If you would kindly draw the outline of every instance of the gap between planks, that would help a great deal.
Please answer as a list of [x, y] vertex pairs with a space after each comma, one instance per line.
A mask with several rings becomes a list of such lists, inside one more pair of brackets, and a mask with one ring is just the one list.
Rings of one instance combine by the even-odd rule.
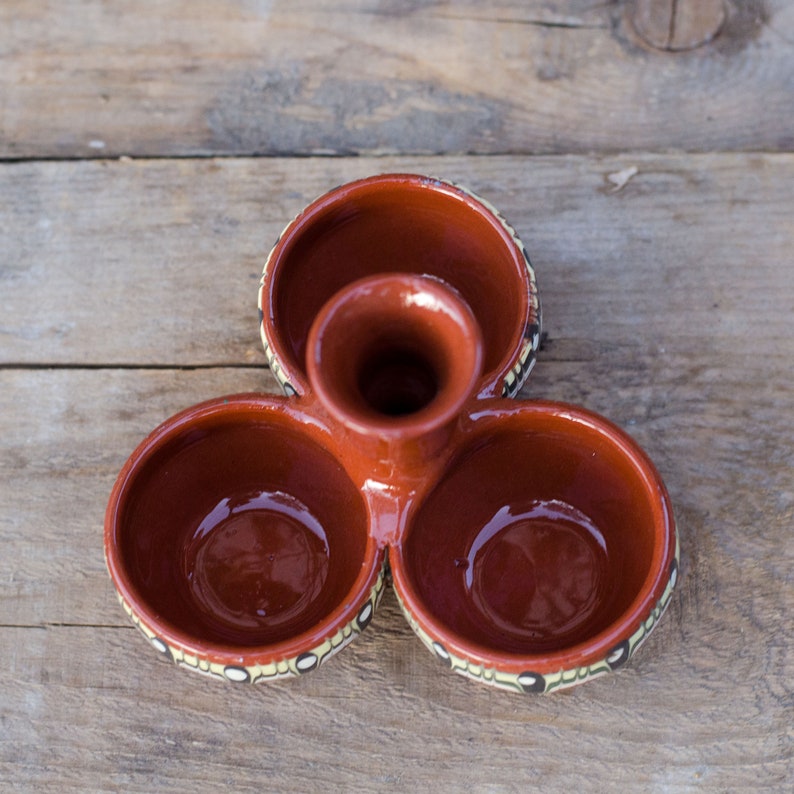
[[73, 362], [0, 362], [0, 371], [32, 371], [77, 370], [96, 371], [109, 370], [150, 370], [154, 371], [163, 370], [183, 371], [229, 369], [252, 370], [269, 370], [266, 363], [201, 363], [193, 364], [120, 362], [116, 363], [89, 362], [85, 363]]
[[110, 156], [66, 156], [52, 155], [40, 156], [0, 157], [0, 168], [7, 166], [52, 163], [57, 164], [104, 163], [113, 164], [129, 162], [142, 163], [168, 161], [180, 162], [221, 160], [226, 161], [261, 160], [301, 161], [314, 160], [318, 161], [428, 159], [468, 158], [474, 160], [517, 158], [544, 160], [563, 160], [573, 158], [597, 161], [608, 159], [719, 156], [749, 157], [754, 155], [768, 157], [782, 156], [787, 157], [794, 154], [794, 150], [765, 147], [758, 148], [705, 150], [684, 148], [646, 149], [608, 148], [585, 152], [581, 151], [552, 152], [530, 149], [511, 149], [487, 151], [451, 151], [401, 150], [395, 149], [307, 152], [285, 150], [236, 152], [193, 152], [182, 154], [121, 154]]

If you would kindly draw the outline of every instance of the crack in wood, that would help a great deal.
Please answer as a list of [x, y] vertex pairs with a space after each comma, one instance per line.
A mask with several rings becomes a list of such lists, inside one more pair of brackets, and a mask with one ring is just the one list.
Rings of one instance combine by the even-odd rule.
[[[446, 13], [430, 10], [426, 13], [420, 13], [423, 19], [428, 19], [498, 24], [528, 25], [545, 28], [575, 29], [610, 29], [608, 24], [594, 24], [572, 19], [555, 20], [533, 19], [527, 19], [515, 17], [500, 17], [478, 16], [474, 14], [464, 14]], [[410, 16], [411, 12], [386, 9], [373, 8], [371, 9], [358, 9], [354, 13], [358, 15], [380, 17], [395, 19]], [[333, 9], [324, 9], [320, 11], [314, 10], [314, 14], [333, 14], [342, 13], [348, 15], [348, 11], [337, 11]], [[601, 10], [609, 7], [609, 3], [603, 3], [584, 9], [586, 11]]]
[[106, 624], [98, 623], [82, 623], [60, 622], [46, 622], [37, 624], [11, 623], [0, 623], [0, 629], [45, 630], [55, 628], [105, 629], [122, 630], [126, 631], [134, 629], [133, 625]]
[[666, 45], [666, 49], [670, 49], [672, 46], [675, 39], [676, 24], [676, 20], [678, 12], [678, 0], [672, 0], [672, 3], [670, 16], [668, 33], [668, 37]]
[[113, 370], [193, 371], [223, 369], [258, 370], [268, 371], [268, 365], [264, 362], [251, 364], [234, 362], [224, 362], [189, 364], [120, 362], [116, 363], [94, 362], [85, 363], [65, 362], [1, 362], [0, 371], [12, 371], [16, 370], [27, 371], [78, 370], [94, 371]]
[[721, 32], [727, 17], [726, 0], [634, 0], [631, 10], [631, 14], [634, 28], [645, 43], [656, 49], [674, 53], [698, 48], [714, 40]]
[[508, 17], [495, 17], [491, 18], [472, 15], [436, 14], [431, 18], [455, 21], [485, 23], [505, 25], [518, 25], [552, 29], [575, 30], [608, 30], [610, 26], [606, 23], [601, 24], [581, 22], [577, 20], [555, 20], [527, 19]]

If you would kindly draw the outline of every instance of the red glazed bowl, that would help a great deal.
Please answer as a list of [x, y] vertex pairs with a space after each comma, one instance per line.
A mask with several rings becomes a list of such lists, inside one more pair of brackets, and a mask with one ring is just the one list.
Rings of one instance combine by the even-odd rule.
[[546, 402], [508, 403], [492, 401], [481, 405], [443, 473], [413, 515], [404, 536], [389, 550], [394, 583], [407, 618], [423, 642], [454, 671], [485, 682], [517, 691], [547, 692], [574, 684], [622, 666], [647, 636], [667, 605], [677, 577], [677, 539], [669, 497], [653, 464], [631, 438], [605, 419], [575, 406]]
[[410, 174], [388, 174], [370, 177], [338, 187], [313, 202], [288, 225], [270, 253], [264, 269], [259, 296], [262, 339], [271, 368], [288, 394], [304, 394], [308, 387], [305, 362], [309, 330], [321, 308], [344, 287], [359, 279], [386, 273], [398, 273], [429, 276], [449, 286], [469, 305], [483, 333], [484, 369], [479, 391], [488, 394], [513, 396], [526, 379], [534, 363], [539, 337], [539, 305], [534, 273], [518, 235], [494, 207], [464, 188], [438, 179]]
[[370, 622], [382, 585], [383, 552], [369, 535], [367, 509], [361, 494], [326, 446], [327, 438], [317, 426], [277, 397], [237, 395], [198, 405], [170, 418], [139, 445], [120, 473], [110, 498], [105, 521], [105, 553], [108, 567], [123, 607], [156, 649], [185, 667], [233, 681], [259, 681], [310, 671], [354, 638]]

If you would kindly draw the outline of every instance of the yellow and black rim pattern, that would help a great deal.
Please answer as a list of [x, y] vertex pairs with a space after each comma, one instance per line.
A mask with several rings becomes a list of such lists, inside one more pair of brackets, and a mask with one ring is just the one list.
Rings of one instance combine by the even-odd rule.
[[506, 376], [502, 387], [502, 396], [512, 398], [518, 393], [526, 381], [535, 365], [541, 337], [541, 309], [535, 273], [525, 246], [515, 229], [492, 203], [466, 188], [451, 182], [446, 182], [455, 188], [467, 194], [483, 206], [498, 220], [522, 255], [529, 281], [528, 290], [529, 310], [521, 347], [516, 363]]
[[123, 609], [156, 651], [169, 660], [184, 668], [212, 677], [236, 683], [255, 683], [299, 676], [314, 670], [351, 642], [369, 625], [382, 595], [385, 578], [385, 566], [382, 566], [377, 578], [366, 600], [359, 609], [355, 618], [318, 645], [294, 657], [250, 665], [221, 664], [199, 654], [195, 654], [171, 644], [155, 633], [133, 610], [121, 595], [117, 594]]
[[679, 559], [679, 547], [677, 537], [675, 556], [671, 564], [667, 584], [660, 598], [649, 614], [640, 624], [630, 637], [622, 641], [610, 650], [606, 657], [590, 665], [552, 672], [540, 673], [529, 669], [519, 673], [507, 672], [472, 661], [452, 653], [425, 631], [408, 609], [397, 592], [398, 601], [405, 616], [414, 631], [426, 647], [443, 663], [453, 671], [476, 681], [511, 691], [526, 693], [548, 693], [575, 685], [623, 667], [642, 644], [656, 625], [669, 604], [678, 579]]

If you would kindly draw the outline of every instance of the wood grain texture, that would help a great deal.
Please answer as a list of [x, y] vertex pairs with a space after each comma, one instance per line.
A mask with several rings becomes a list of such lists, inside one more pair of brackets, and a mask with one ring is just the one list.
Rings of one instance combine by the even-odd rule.
[[[789, 271], [794, 247], [794, 4], [781, 0], [667, 3], [663, 0], [459, 0], [229, 0], [6, 1], [0, 5], [0, 204], [0, 659], [0, 792], [308, 791], [789, 792], [794, 781], [794, 282]], [[119, 608], [102, 556], [102, 520], [110, 488], [125, 458], [151, 428], [185, 406], [230, 392], [276, 389], [258, 342], [256, 291], [266, 252], [285, 223], [312, 198], [346, 180], [382, 171], [422, 171], [460, 181], [496, 203], [522, 235], [538, 272], [547, 338], [523, 397], [563, 399], [603, 413], [630, 432], [654, 459], [671, 492], [682, 541], [681, 577], [668, 612], [637, 656], [622, 671], [548, 698], [522, 698], [469, 682], [444, 670], [412, 634], [389, 590], [365, 634], [316, 672], [294, 681], [252, 688], [227, 686], [186, 673], [156, 658]], [[691, 44], [706, 27], [703, 9], [726, 10], [718, 35], [695, 50], [673, 54], [648, 47], [640, 34], [653, 22], [657, 46]]]
[[[464, 183], [495, 203], [518, 229], [538, 270], [549, 336], [620, 345], [626, 340], [655, 351], [716, 342], [748, 349], [766, 339], [782, 345], [790, 330], [791, 280], [781, 265], [791, 255], [793, 155], [657, 155], [596, 158], [399, 158], [116, 161], [5, 164], [0, 175], [0, 364], [163, 366], [257, 365], [265, 362], [258, 341], [256, 291], [266, 253], [285, 224], [311, 199], [346, 180], [381, 171], [429, 172]], [[619, 192], [608, 177], [631, 167], [638, 171]]]
[[[414, 639], [390, 594], [364, 636], [312, 676], [285, 684], [242, 689], [217, 685], [160, 662], [119, 610], [101, 560], [101, 518], [109, 486], [127, 451], [152, 424], [183, 405], [235, 387], [268, 387], [263, 372], [239, 385], [239, 369], [187, 373], [51, 371], [3, 373], [3, 395], [28, 407], [3, 423], [4, 446], [14, 463], [3, 471], [3, 496], [25, 494], [26, 504], [3, 503], [0, 636], [10, 666], [0, 686], [5, 743], [0, 744], [0, 782], [26, 781], [32, 790], [84, 790], [86, 774], [98, 790], [172, 788], [227, 784], [234, 790], [253, 790], [266, 774], [271, 791], [310, 787], [317, 774], [337, 789], [379, 790], [394, 785], [416, 787], [433, 778], [447, 791], [466, 783], [480, 790], [521, 791], [528, 780], [555, 790], [597, 791], [605, 778], [621, 780], [627, 790], [754, 790], [781, 787], [790, 773], [792, 558], [786, 540], [794, 504], [790, 484], [793, 445], [791, 376], [777, 359], [746, 358], [719, 386], [703, 376], [684, 381], [678, 373], [692, 358], [677, 356], [651, 379], [634, 362], [550, 361], [538, 365], [532, 389], [546, 396], [576, 400], [608, 413], [633, 433], [656, 460], [671, 489], [682, 534], [682, 582], [666, 617], [628, 669], [557, 697], [529, 699], [496, 692], [449, 674]], [[770, 377], [772, 395], [757, 402], [758, 425], [735, 415], [748, 378]], [[48, 441], [30, 435], [45, 410], [53, 420]], [[711, 368], [730, 370], [725, 359], [710, 360]]]
[[[580, 153], [670, 149], [791, 151], [793, 142], [792, 61], [794, 6], [784, 0], [726, 0], [726, 18], [713, 42], [677, 56], [645, 47], [637, 31], [633, 3], [577, 0], [502, 0], [492, 3], [421, 0], [238, 0], [221, 4], [205, 0], [156, 2], [77, 0], [68, 2], [11, 0], [0, 5], [0, 157], [11, 158], [241, 154], [464, 153]], [[679, 33], [690, 26], [682, 12]]]
[[[6, 669], [0, 680], [0, 787], [15, 791], [302, 790], [583, 791], [786, 791], [793, 777], [794, 586], [791, 529], [794, 512], [794, 284], [787, 265], [794, 240], [794, 155], [671, 155], [637, 154], [618, 157], [495, 157], [18, 163], [0, 165], [3, 242], [0, 269], [0, 646]], [[523, 698], [477, 685], [446, 672], [412, 635], [390, 592], [363, 636], [315, 673], [285, 684], [247, 688], [220, 685], [162, 663], [130, 625], [117, 603], [102, 560], [101, 524], [109, 489], [127, 454], [154, 425], [189, 404], [228, 392], [275, 389], [258, 348], [254, 299], [264, 252], [284, 222], [314, 195], [347, 179], [383, 169], [432, 171], [465, 182], [496, 203], [521, 231], [538, 271], [548, 337], [523, 397], [566, 399], [603, 413], [627, 429], [652, 456], [671, 490], [682, 541], [681, 579], [668, 613], [625, 670], [547, 698]], [[638, 169], [620, 189], [608, 176]]]

